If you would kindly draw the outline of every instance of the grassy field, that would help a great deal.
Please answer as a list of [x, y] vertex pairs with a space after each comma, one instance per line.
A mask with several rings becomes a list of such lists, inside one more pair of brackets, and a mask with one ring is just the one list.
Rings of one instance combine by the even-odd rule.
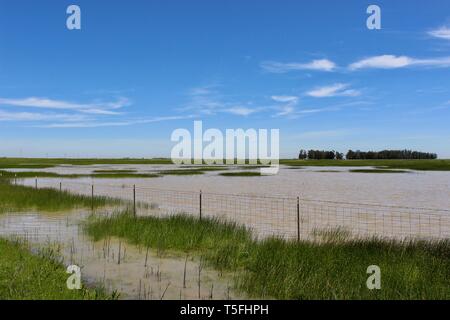
[[63, 164], [70, 165], [78, 165], [115, 164], [133, 164], [137, 165], [144, 164], [172, 164], [171, 159], [165, 158], [141, 159], [121, 158], [123, 159], [100, 159], [81, 159], [59, 158], [0, 158], [0, 168], [47, 168], [52, 167]]
[[[200, 220], [182, 215], [165, 218], [142, 217], [136, 219], [128, 213], [107, 218], [93, 218], [86, 224], [86, 231], [96, 240], [113, 236], [126, 239], [132, 243], [160, 250], [168, 250], [201, 257], [211, 266], [219, 270], [235, 272], [235, 284], [237, 288], [251, 297], [285, 299], [450, 299], [450, 242], [397, 242], [376, 240], [351, 240], [343, 241], [338, 237], [324, 237], [325, 241], [320, 243], [302, 242], [291, 242], [275, 238], [258, 241], [253, 238], [250, 231], [236, 225], [208, 219]], [[381, 268], [382, 290], [368, 290], [366, 286], [368, 275], [366, 271], [369, 265], [377, 265]]]
[[160, 177], [160, 175], [151, 173], [139, 173], [115, 171], [95, 172], [91, 174], [60, 174], [51, 172], [37, 171], [27, 171], [15, 172], [0, 170], [0, 177], [13, 179], [16, 178], [18, 179], [23, 178], [62, 178], [69, 179], [86, 178], [109, 179], [132, 178], [153, 178]]
[[[426, 160], [308, 160], [286, 159], [281, 159], [280, 164], [292, 166], [341, 166], [345, 167], [356, 166], [369, 166], [396, 169], [427, 170], [446, 171], [450, 170], [450, 159]], [[132, 164], [136, 165], [145, 164], [172, 164], [172, 160], [167, 158], [147, 159], [132, 159], [128, 158], [120, 159], [84, 159], [40, 158], [0, 158], [0, 168], [48, 168], [63, 164], [70, 165], [120, 164]], [[242, 166], [248, 169], [252, 165]]]
[[103, 289], [82, 287], [80, 290], [71, 290], [67, 289], [66, 282], [69, 276], [65, 271], [64, 266], [58, 262], [58, 260], [53, 251], [49, 250], [45, 250], [36, 255], [31, 253], [25, 245], [16, 242], [0, 239], [0, 300], [68, 300], [117, 299], [117, 294], [108, 295]]
[[290, 160], [284, 159], [286, 160], [280, 160], [280, 164], [295, 166], [324, 166], [349, 167], [372, 166], [381, 169], [400, 169], [423, 170], [448, 171], [450, 170], [450, 159], [442, 160]]
[[102, 207], [108, 204], [118, 204], [120, 201], [109, 198], [96, 196], [92, 199], [90, 196], [75, 195], [65, 191], [61, 192], [57, 190], [43, 188], [35, 189], [30, 187], [12, 184], [8, 179], [0, 179], [0, 213], [32, 210], [45, 211], [60, 211], [78, 208], [91, 208], [93, 205], [96, 208]]

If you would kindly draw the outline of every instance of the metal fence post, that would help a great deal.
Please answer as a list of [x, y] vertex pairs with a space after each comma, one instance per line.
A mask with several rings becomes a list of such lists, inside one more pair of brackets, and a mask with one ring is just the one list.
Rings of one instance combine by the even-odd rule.
[[91, 188], [91, 207], [93, 213], [94, 211], [94, 186], [92, 183]]
[[35, 189], [39, 188], [38, 187], [38, 181], [36, 176], [35, 178]]
[[202, 220], [202, 192], [200, 189], [199, 198], [199, 219]]
[[60, 182], [59, 185], [59, 191], [62, 192], [62, 182]]
[[136, 216], [136, 188], [134, 184], [133, 186], [133, 211], [135, 218]]
[[298, 196], [297, 199], [297, 241], [300, 242], [300, 200]]

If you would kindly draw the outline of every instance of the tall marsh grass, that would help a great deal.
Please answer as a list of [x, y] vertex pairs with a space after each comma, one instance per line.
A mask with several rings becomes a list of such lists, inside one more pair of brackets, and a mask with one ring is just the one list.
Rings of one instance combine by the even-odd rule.
[[[187, 252], [203, 258], [211, 266], [219, 270], [234, 272], [236, 288], [251, 297], [285, 299], [450, 299], [450, 241], [433, 242], [419, 241], [385, 241], [381, 239], [353, 240], [330, 236], [323, 242], [297, 242], [274, 238], [256, 240], [247, 228], [213, 219], [198, 220], [194, 217], [179, 215], [165, 218], [145, 217], [136, 218], [126, 213], [105, 218], [93, 218], [86, 224], [86, 231], [97, 240], [113, 236], [127, 239], [132, 243], [157, 249]], [[382, 290], [370, 290], [365, 286], [368, 276], [366, 272], [369, 265], [376, 265], [381, 268]]]
[[84, 286], [79, 290], [69, 290], [66, 284], [69, 274], [66, 273], [65, 268], [58, 260], [55, 252], [51, 250], [44, 250], [35, 255], [31, 253], [24, 243], [0, 239], [0, 300], [96, 300], [115, 299], [118, 297], [116, 293], [111, 294], [107, 294], [105, 290], [101, 288], [89, 288]]
[[78, 195], [63, 191], [47, 188], [41, 188], [37, 189], [25, 186], [12, 184], [8, 179], [0, 179], [0, 213], [24, 211], [30, 210], [49, 211], [60, 211], [78, 208], [97, 208], [105, 206], [108, 204], [118, 204], [120, 200], [115, 200], [111, 198], [95, 196], [94, 198], [82, 195]]

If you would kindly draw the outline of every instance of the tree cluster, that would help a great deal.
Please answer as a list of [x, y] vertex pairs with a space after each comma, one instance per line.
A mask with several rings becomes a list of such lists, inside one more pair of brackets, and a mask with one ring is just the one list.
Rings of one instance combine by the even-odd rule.
[[[366, 151], [368, 152], [357, 150], [358, 151], [349, 150], [345, 157], [348, 160], [363, 160], [386, 159], [437, 159], [437, 154], [433, 153], [429, 153], [410, 150], [393, 150], [371, 151]], [[315, 150], [311, 150], [307, 151], [302, 149], [300, 150], [298, 158], [301, 160], [340, 160], [344, 159], [344, 154], [336, 151]]]
[[346, 160], [359, 159], [364, 159], [362, 160], [369, 159], [437, 159], [437, 154], [433, 153], [429, 153], [410, 150], [385, 150], [377, 152], [373, 151], [363, 152], [358, 150], [356, 151], [349, 150], [346, 155]]
[[308, 159], [311, 160], [325, 160], [323, 159], [332, 160], [342, 160], [344, 155], [342, 153], [335, 151], [314, 150], [310, 150], [308, 151], [301, 149], [299, 155], [299, 159], [302, 160]]

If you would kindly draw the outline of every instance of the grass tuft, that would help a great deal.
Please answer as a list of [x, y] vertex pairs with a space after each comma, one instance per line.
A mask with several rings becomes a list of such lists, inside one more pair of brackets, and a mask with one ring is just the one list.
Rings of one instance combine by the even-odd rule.
[[27, 247], [22, 243], [0, 239], [0, 300], [94, 300], [117, 299], [118, 295], [115, 293], [108, 295], [103, 288], [91, 288], [84, 286], [79, 290], [68, 290], [66, 283], [69, 276], [65, 271], [64, 267], [58, 260], [57, 255], [54, 251], [49, 249], [40, 251], [37, 255], [31, 253]]
[[260, 172], [244, 171], [240, 172], [228, 172], [220, 173], [220, 175], [228, 177], [249, 177], [262, 176]]
[[204, 174], [204, 171], [197, 169], [174, 169], [172, 170], [167, 170], [161, 171], [158, 173], [165, 175], [199, 175]]
[[356, 173], [378, 173], [382, 174], [389, 173], [408, 173], [408, 171], [402, 170], [383, 169], [351, 169], [353, 170], [349, 170], [349, 172]]

